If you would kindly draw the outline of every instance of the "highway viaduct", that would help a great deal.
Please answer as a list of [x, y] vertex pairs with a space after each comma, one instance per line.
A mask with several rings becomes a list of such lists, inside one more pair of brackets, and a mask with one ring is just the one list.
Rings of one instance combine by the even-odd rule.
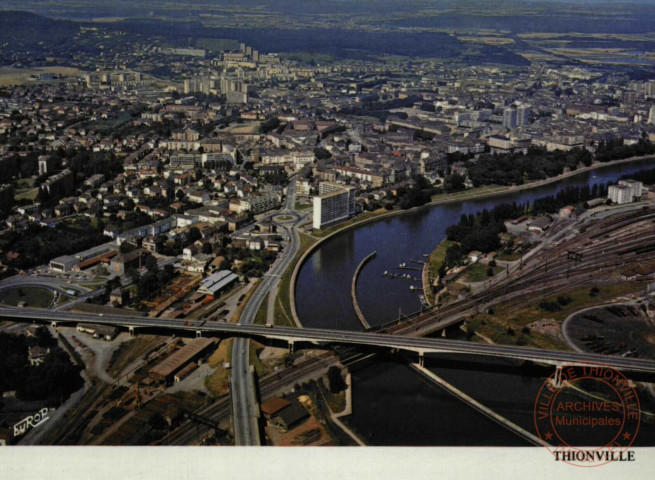
[[0, 318], [16, 322], [43, 323], [55, 326], [68, 324], [91, 323], [110, 325], [127, 329], [133, 334], [139, 331], [151, 331], [170, 335], [175, 332], [201, 336], [227, 336], [263, 339], [292, 348], [300, 345], [315, 348], [329, 348], [336, 345], [346, 345], [399, 350], [418, 354], [420, 363], [429, 354], [453, 354], [476, 355], [524, 360], [553, 365], [558, 368], [572, 364], [582, 366], [606, 365], [625, 372], [655, 374], [655, 360], [602, 355], [598, 354], [545, 350], [515, 346], [493, 345], [439, 338], [425, 338], [366, 332], [307, 328], [271, 327], [220, 322], [184, 321], [160, 318], [116, 316], [106, 315], [101, 316], [83, 315], [59, 311], [18, 308], [1, 308]]

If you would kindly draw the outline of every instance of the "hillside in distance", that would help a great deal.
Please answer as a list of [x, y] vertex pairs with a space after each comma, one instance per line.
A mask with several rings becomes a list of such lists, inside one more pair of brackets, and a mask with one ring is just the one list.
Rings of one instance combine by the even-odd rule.
[[127, 0], [88, 0], [81, 2], [70, 0], [3, 0], [0, 10], [23, 10], [51, 17], [81, 20], [116, 18], [152, 18], [180, 20], [196, 20], [243, 28], [257, 28], [267, 24], [285, 23], [285, 27], [299, 26], [306, 28], [324, 25], [333, 28], [343, 25], [366, 28], [416, 28], [508, 31], [514, 33], [545, 32], [624, 33], [649, 33], [655, 21], [655, 3], [651, 0], [502, 0], [491, 2], [479, 0], [328, 0], [320, 1], [292, 0], [192, 0], [186, 1], [150, 0], [146, 2], [135, 2]]
[[79, 25], [71, 21], [55, 20], [31, 13], [19, 11], [5, 11], [0, 13], [0, 44], [7, 44], [6, 50], [30, 48], [38, 55], [41, 43], [47, 43], [51, 46], [66, 48], [74, 46], [74, 36], [79, 30]]

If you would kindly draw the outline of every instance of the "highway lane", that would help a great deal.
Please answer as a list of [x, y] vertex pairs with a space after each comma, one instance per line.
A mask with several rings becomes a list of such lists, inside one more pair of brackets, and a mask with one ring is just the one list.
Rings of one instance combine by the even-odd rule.
[[17, 288], [16, 287], [21, 285], [39, 287], [58, 293], [60, 295], [68, 295], [68, 291], [72, 290], [76, 292], [76, 296], [65, 302], [53, 307], [54, 310], [61, 310], [71, 308], [74, 304], [82, 302], [101, 294], [105, 291], [105, 287], [96, 288], [92, 290], [87, 286], [81, 286], [75, 283], [71, 283], [66, 280], [36, 275], [15, 275], [4, 280], [0, 281], [0, 290]]
[[127, 327], [155, 327], [164, 329], [228, 335], [265, 338], [289, 342], [305, 342], [319, 346], [339, 345], [359, 345], [404, 350], [421, 354], [442, 353], [468, 354], [529, 360], [557, 365], [569, 364], [588, 365], [605, 364], [624, 371], [655, 373], [655, 360], [631, 358], [596, 354], [546, 350], [525, 347], [481, 344], [450, 339], [414, 337], [379, 333], [304, 328], [278, 327], [270, 328], [266, 326], [196, 321], [179, 322], [180, 320], [143, 317], [133, 317], [103, 316], [94, 317], [66, 312], [15, 308], [0, 309], [0, 317], [8, 320], [28, 322], [33, 321], [68, 323], [89, 322]]
[[[232, 374], [230, 383], [231, 388], [235, 443], [239, 445], [260, 445], [261, 441], [259, 434], [257, 414], [259, 408], [255, 393], [254, 376], [249, 367], [250, 341], [246, 338], [238, 338], [234, 341], [232, 353]], [[246, 304], [240, 316], [239, 323], [243, 325], [250, 325], [254, 324], [257, 313], [267, 294], [274, 292], [280, 276], [288, 267], [299, 247], [299, 240], [294, 228], [300, 220], [296, 215], [296, 221], [291, 228], [287, 225], [283, 227], [290, 242]], [[295, 177], [288, 185], [284, 208], [279, 213], [268, 215], [271, 219], [276, 215], [292, 212], [295, 201]]]

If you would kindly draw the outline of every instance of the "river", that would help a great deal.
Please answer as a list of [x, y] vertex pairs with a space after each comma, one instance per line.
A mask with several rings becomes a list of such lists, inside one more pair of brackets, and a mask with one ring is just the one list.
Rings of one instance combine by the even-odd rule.
[[490, 209], [499, 203], [532, 201], [541, 197], [554, 194], [566, 187], [599, 184], [617, 180], [621, 175], [638, 171], [650, 166], [655, 166], [655, 162], [650, 161], [605, 167], [569, 178], [557, 183], [530, 190], [484, 199], [435, 206], [389, 217], [345, 231], [319, 246], [300, 269], [296, 286], [296, 305], [299, 318], [304, 326], [323, 328], [362, 329], [351, 303], [350, 289], [352, 277], [359, 262], [373, 251], [377, 251], [377, 256], [362, 269], [358, 282], [357, 295], [361, 310], [372, 326], [385, 323], [398, 317], [399, 311], [406, 313], [415, 312], [421, 308], [417, 293], [409, 291], [410, 284], [420, 286], [420, 271], [404, 270], [419, 280], [414, 282], [402, 279], [391, 279], [381, 276], [385, 271], [403, 273], [396, 268], [402, 263], [421, 269], [420, 265], [412, 264], [411, 259], [422, 260], [422, 255], [430, 253], [445, 237], [445, 228], [457, 222], [462, 214], [473, 214], [485, 208]]
[[[620, 176], [653, 167], [654, 161], [648, 161], [604, 167], [543, 187], [486, 199], [434, 206], [383, 219], [342, 232], [319, 246], [300, 269], [296, 287], [296, 306], [302, 324], [308, 327], [362, 330], [352, 305], [350, 288], [352, 277], [359, 262], [373, 251], [377, 251], [377, 256], [361, 270], [357, 291], [358, 300], [365, 317], [373, 326], [398, 318], [399, 312], [410, 313], [421, 308], [417, 294], [408, 290], [411, 283], [420, 287], [420, 271], [406, 271], [419, 280], [415, 282], [381, 277], [384, 271], [400, 273], [397, 268], [400, 262], [412, 266], [410, 259], [422, 260], [422, 255], [430, 253], [445, 237], [445, 229], [458, 221], [462, 214], [471, 214], [504, 202], [525, 202], [556, 193], [565, 187], [599, 184], [617, 180]], [[353, 414], [348, 422], [372, 445], [524, 445], [523, 441], [511, 435], [503, 428], [460, 402], [394, 360], [384, 358], [353, 373]], [[512, 398], [495, 405], [512, 420], [526, 428], [530, 428], [532, 405], [543, 378], [526, 377], [514, 371], [489, 372], [447, 367], [432, 361], [428, 366], [473, 397], [478, 399], [503, 398], [498, 392], [512, 391]], [[650, 438], [644, 443], [655, 445], [655, 438]]]

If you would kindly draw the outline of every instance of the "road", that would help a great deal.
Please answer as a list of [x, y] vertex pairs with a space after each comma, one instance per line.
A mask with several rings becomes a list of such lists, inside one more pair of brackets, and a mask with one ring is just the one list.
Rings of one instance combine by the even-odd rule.
[[[32, 322], [32, 321], [66, 323], [89, 322], [136, 328], [157, 328], [168, 331], [179, 330], [218, 335], [237, 336], [276, 340], [289, 343], [303, 343], [315, 345], [319, 348], [335, 345], [350, 345], [402, 350], [421, 354], [440, 353], [466, 354], [518, 359], [558, 365], [572, 364], [581, 365], [592, 365], [605, 364], [620, 370], [634, 372], [655, 373], [655, 360], [586, 353], [546, 350], [526, 347], [484, 344], [440, 338], [428, 338], [378, 333], [309, 328], [273, 327], [218, 322], [190, 321], [183, 322], [173, 319], [141, 317], [123, 317], [106, 315], [94, 317], [66, 312], [11, 307], [0, 309], [0, 318], [13, 321]], [[244, 355], [248, 353], [247, 347], [237, 351]], [[248, 369], [242, 368], [241, 373]]]
[[[231, 389], [235, 445], [260, 445], [259, 432], [257, 414], [259, 408], [255, 393], [254, 376], [249, 370], [250, 342], [248, 338], [237, 338], [234, 342], [232, 353], [232, 374], [230, 384]], [[293, 177], [287, 188], [287, 194], [284, 207], [281, 212], [271, 215], [294, 215], [295, 221], [291, 226], [285, 225], [277, 225], [284, 229], [289, 240], [288, 244], [248, 301], [240, 316], [239, 323], [243, 325], [250, 325], [254, 324], [257, 313], [264, 300], [269, 293], [275, 292], [279, 277], [286, 270], [298, 251], [299, 245], [298, 236], [294, 228], [300, 220], [293, 210], [295, 202], [295, 193], [296, 183]]]
[[83, 302], [90, 298], [103, 294], [106, 289], [103, 287], [88, 291], [88, 287], [82, 287], [78, 285], [69, 283], [65, 280], [41, 276], [15, 275], [0, 282], [0, 290], [9, 289], [13, 289], [21, 285], [39, 287], [58, 293], [60, 295], [68, 295], [68, 290], [74, 290], [78, 295], [69, 300], [56, 306], [50, 307], [56, 310], [62, 310], [70, 308], [76, 303]]
[[[320, 356], [310, 357], [293, 366], [285, 368], [261, 378], [259, 383], [262, 399], [276, 394], [289, 391], [290, 385], [301, 383], [310, 379], [316, 379], [326, 374], [329, 367], [336, 364], [338, 360], [335, 356], [326, 353]], [[157, 445], [190, 445], [210, 432], [211, 428], [188, 421], [159, 441]], [[194, 413], [218, 422], [225, 420], [231, 412], [231, 405], [228, 396], [215, 401], [212, 405], [198, 409]]]

